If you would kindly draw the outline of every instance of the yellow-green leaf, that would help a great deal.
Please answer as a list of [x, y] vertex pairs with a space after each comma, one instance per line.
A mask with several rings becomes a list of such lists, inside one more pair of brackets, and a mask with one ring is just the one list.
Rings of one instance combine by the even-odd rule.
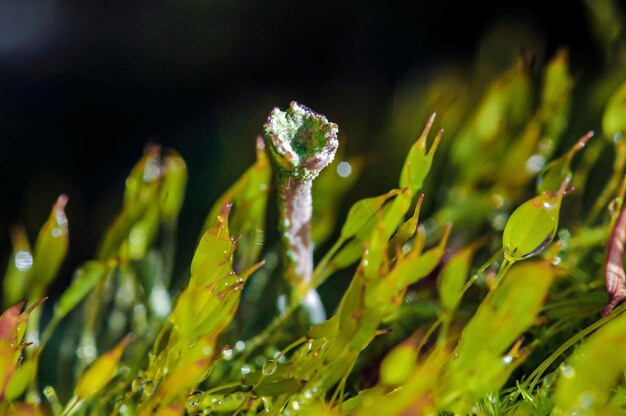
[[3, 282], [4, 305], [6, 306], [15, 304], [26, 297], [27, 286], [32, 272], [33, 260], [33, 256], [28, 239], [22, 226], [16, 226], [11, 229], [11, 238], [13, 247], [11, 256]]
[[79, 400], [83, 400], [96, 394], [102, 390], [117, 374], [120, 360], [125, 349], [132, 339], [132, 335], [127, 335], [119, 344], [96, 359], [83, 373], [77, 382], [74, 392], [75, 397]]
[[35, 297], [41, 296], [47, 287], [55, 277], [67, 252], [68, 246], [68, 222], [64, 209], [68, 200], [67, 196], [61, 195], [53, 206], [51, 214], [40, 230], [34, 249], [34, 261], [32, 275], [33, 283], [35, 287], [31, 288]]

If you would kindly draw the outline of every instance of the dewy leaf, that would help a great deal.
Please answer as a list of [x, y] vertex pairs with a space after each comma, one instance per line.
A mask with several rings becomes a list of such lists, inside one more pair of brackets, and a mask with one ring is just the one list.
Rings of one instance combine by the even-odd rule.
[[391, 315], [397, 308], [402, 301], [407, 287], [425, 277], [431, 273], [439, 263], [444, 253], [451, 231], [451, 226], [449, 223], [444, 230], [444, 233], [438, 245], [423, 253], [421, 251], [421, 244], [416, 244], [406, 256], [398, 260], [394, 268], [385, 276], [376, 282], [374, 287], [368, 290], [365, 294], [365, 305], [369, 308], [376, 310], [384, 319]]
[[126, 180], [124, 198], [124, 206], [132, 205], [139, 198], [141, 198], [141, 193], [151, 184], [157, 183], [161, 177], [161, 163], [160, 156], [161, 150], [160, 146], [149, 145], [146, 149], [144, 155], [133, 168]]
[[35, 244], [34, 253], [34, 261], [32, 275], [33, 283], [36, 287], [35, 297], [41, 296], [47, 287], [52, 281], [56, 275], [68, 249], [68, 222], [64, 209], [68, 200], [67, 196], [61, 194], [52, 208], [51, 215], [41, 229]]
[[[161, 180], [160, 147], [152, 146], [147, 149], [145, 154], [133, 168], [126, 181], [123, 207], [121, 211], [107, 230], [102, 240], [97, 256], [99, 260], [115, 259], [120, 257], [123, 245], [128, 241], [134, 246], [133, 252], [136, 257], [147, 249], [147, 243], [151, 237], [147, 234], [154, 232], [154, 224], [158, 219], [160, 198], [158, 191]], [[143, 223], [134, 228], [141, 220]]]
[[393, 237], [389, 244], [389, 250], [395, 250], [399, 247], [401, 249], [406, 242], [414, 236], [416, 232], [418, 227], [419, 215], [424, 196], [423, 193], [419, 198], [415, 207], [413, 215], [400, 226], [396, 233]]
[[127, 335], [119, 344], [96, 359], [83, 373], [77, 382], [74, 392], [75, 397], [80, 401], [88, 398], [100, 392], [113, 378], [117, 374], [120, 360], [125, 349], [132, 339], [133, 335]]
[[626, 347], [626, 314], [622, 314], [601, 328], [587, 339], [574, 353], [561, 368], [561, 370], [554, 395], [555, 404], [562, 414], [575, 414], [588, 415], [615, 414], [607, 406], [612, 390], [626, 367], [626, 355], [621, 353]]
[[[497, 391], [506, 381], [511, 373], [522, 361], [516, 357], [516, 348], [507, 355], [507, 351], [511, 346], [535, 321], [545, 299], [555, 274], [553, 267], [545, 261], [533, 261], [514, 265], [500, 285], [481, 304], [472, 319], [466, 324], [454, 354], [455, 358], [449, 363], [437, 394], [447, 409], [454, 409], [456, 413], [466, 413], [476, 400], [491, 392]], [[461, 403], [459, 408], [451, 404], [455, 402]]]
[[175, 327], [186, 339], [192, 340], [202, 336], [208, 336], [215, 338], [226, 328], [232, 319], [238, 307], [242, 290], [248, 277], [262, 266], [262, 262], [245, 271], [242, 275], [230, 274], [220, 278], [209, 285], [201, 287], [189, 287], [180, 294], [172, 316]]
[[[151, 395], [150, 399], [139, 404], [138, 416], [153, 415], [155, 407], [162, 409], [171, 404], [180, 403], [184, 395], [188, 393], [207, 376], [216, 354], [215, 349], [216, 338], [209, 336], [200, 338], [190, 343], [185, 340], [182, 344], [183, 349], [169, 367], [168, 372], [158, 386], [155, 392]], [[181, 343], [177, 344], [180, 348]], [[160, 372], [162, 369], [156, 369]]]
[[416, 194], [422, 187], [425, 179], [431, 167], [433, 158], [442, 136], [443, 130], [439, 131], [434, 140], [429, 151], [426, 151], [426, 147], [429, 133], [435, 118], [436, 114], [433, 113], [429, 119], [424, 130], [416, 142], [412, 146], [406, 159], [400, 175], [399, 186], [402, 188], [409, 188], [412, 196]]
[[624, 81], [610, 98], [605, 109], [602, 120], [602, 127], [605, 137], [613, 141], [620, 141], [626, 134], [626, 119], [623, 114], [626, 114], [626, 81]]
[[363, 256], [362, 265], [365, 278], [373, 278], [379, 273], [383, 264], [385, 256], [387, 255], [389, 240], [400, 224], [411, 204], [411, 195], [408, 189], [402, 191], [391, 203], [388, 210], [384, 214], [380, 214], [380, 217], [368, 241], [368, 247]]
[[26, 297], [27, 287], [32, 272], [33, 260], [33, 255], [24, 229], [20, 226], [11, 227], [11, 237], [13, 249], [11, 256], [3, 282], [4, 305], [6, 306], [15, 304]]
[[230, 238], [229, 227], [229, 214], [232, 204], [225, 204], [221, 209], [217, 217], [217, 222], [204, 233], [199, 243], [191, 263], [191, 278], [190, 285], [201, 286], [205, 286], [220, 278], [233, 272], [232, 260], [235, 244]]
[[515, 210], [506, 223], [503, 235], [503, 244], [504, 252], [507, 258], [514, 261], [537, 254], [543, 250], [553, 239], [558, 227], [560, 207], [567, 183], [563, 182], [558, 194], [543, 194], [524, 203]]
[[341, 239], [346, 240], [356, 235], [359, 231], [381, 208], [386, 201], [400, 193], [400, 190], [393, 190], [385, 194], [375, 197], [367, 198], [357, 201], [350, 209], [341, 231]]
[[147, 207], [142, 218], [133, 225], [128, 235], [128, 258], [135, 260], [139, 260], [145, 257], [157, 234], [159, 226], [159, 208], [156, 203], [156, 199], [155, 197]]
[[547, 164], [538, 175], [537, 180], [537, 194], [548, 193], [556, 194], [564, 182], [569, 185], [572, 177], [572, 173], [570, 165], [575, 154], [579, 151], [584, 148], [589, 139], [593, 136], [594, 132], [590, 131], [578, 140], [567, 153]]
[[264, 242], [265, 224], [265, 216], [271, 177], [271, 170], [265, 150], [264, 140], [259, 136], [256, 141], [256, 161], [214, 204], [205, 222], [203, 229], [205, 231], [214, 225], [220, 209], [227, 203], [233, 204], [230, 220], [231, 235], [239, 239], [236, 260], [237, 267], [241, 270], [248, 268], [258, 260]]

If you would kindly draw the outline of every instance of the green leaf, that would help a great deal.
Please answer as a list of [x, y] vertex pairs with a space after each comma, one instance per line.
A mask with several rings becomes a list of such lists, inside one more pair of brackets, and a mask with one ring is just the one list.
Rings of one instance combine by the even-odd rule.
[[616, 141], [621, 140], [626, 134], [626, 119], [623, 114], [626, 114], [626, 81], [624, 81], [611, 96], [606, 106], [602, 120], [602, 127], [605, 137], [611, 140]]
[[385, 194], [375, 197], [367, 198], [357, 201], [350, 209], [341, 231], [341, 239], [346, 240], [356, 235], [366, 223], [381, 210], [381, 208], [386, 201], [400, 193], [400, 190], [393, 190]]
[[389, 386], [398, 386], [404, 384], [411, 374], [415, 366], [417, 355], [417, 351], [416, 346], [409, 344], [400, 344], [390, 351], [385, 357], [381, 364], [380, 371], [380, 383]]
[[[132, 255], [136, 259], [147, 251], [148, 243], [156, 232], [155, 225], [158, 221], [160, 197], [158, 192], [161, 181], [160, 147], [152, 146], [147, 149], [145, 154], [133, 168], [126, 181], [123, 208], [106, 231], [99, 248], [97, 258], [101, 260], [117, 259], [119, 257], [128, 257], [127, 253], [122, 253], [122, 246], [127, 242], [133, 246]], [[143, 224], [134, 227], [143, 220]], [[135, 229], [135, 235], [130, 234]]]
[[17, 399], [23, 393], [34, 378], [37, 373], [37, 369], [38, 359], [29, 359], [22, 364], [12, 376], [7, 386], [5, 393], [5, 397], [10, 401]]
[[497, 391], [506, 381], [512, 372], [525, 357], [525, 353], [519, 350], [519, 346], [511, 346], [535, 321], [545, 299], [556, 271], [549, 263], [542, 261], [533, 261], [518, 264], [513, 267], [499, 286], [483, 300], [472, 319], [466, 324], [454, 353], [455, 357], [449, 364], [438, 392], [450, 410], [461, 413], [471, 411], [469, 407], [479, 398], [491, 392]]
[[162, 174], [161, 171], [161, 161], [160, 156], [161, 150], [160, 146], [148, 146], [145, 150], [144, 156], [135, 164], [125, 182], [124, 206], [128, 206], [134, 204], [137, 200], [142, 198], [142, 194], [146, 188], [151, 188], [151, 186], [159, 183]]
[[41, 228], [36, 241], [34, 251], [34, 259], [32, 279], [34, 286], [31, 290], [34, 297], [40, 297], [55, 277], [67, 252], [68, 246], [68, 223], [64, 209], [68, 200], [67, 196], [61, 195], [57, 200], [52, 209], [51, 215], [46, 222]]
[[18, 302], [26, 297], [27, 287], [32, 272], [33, 260], [33, 256], [28, 239], [22, 226], [16, 226], [11, 229], [12, 252], [3, 281], [4, 305], [7, 307]]
[[462, 290], [469, 273], [473, 255], [479, 244], [474, 244], [460, 250], [449, 259], [443, 268], [440, 275], [438, 285], [440, 299], [442, 308], [447, 312], [453, 311], [459, 302], [462, 295]]
[[93, 260], [88, 262], [77, 270], [69, 287], [63, 293], [56, 304], [54, 310], [54, 319], [60, 320], [64, 317], [78, 305], [96, 285], [100, 281], [103, 279], [110, 270], [111, 267], [100, 261]]
[[229, 230], [229, 213], [231, 208], [231, 204], [225, 204], [217, 216], [217, 222], [206, 231], [202, 237], [199, 243], [191, 263], [191, 278], [190, 285], [197, 286], [205, 286], [224, 276], [232, 273], [233, 269], [232, 263], [235, 246], [234, 242], [231, 240]]
[[385, 263], [385, 259], [387, 255], [389, 240], [402, 221], [411, 204], [411, 195], [406, 188], [398, 194], [391, 203], [388, 210], [383, 214], [381, 214], [368, 241], [367, 250], [364, 252], [362, 264], [364, 275], [367, 279], [372, 278], [378, 275]]
[[172, 223], [177, 219], [184, 200], [188, 174], [186, 164], [180, 155], [175, 150], [168, 150], [163, 159], [162, 166], [163, 173], [161, 185], [159, 190], [160, 200], [160, 210], [161, 214], [166, 221]]
[[570, 118], [572, 92], [574, 85], [574, 80], [569, 70], [568, 53], [566, 49], [559, 49], [544, 71], [544, 78], [541, 93], [541, 101], [538, 113], [543, 125], [543, 135], [537, 152], [545, 159], [549, 158], [557, 148], [566, 129]]
[[405, 161], [401, 173], [399, 183], [400, 188], [409, 188], [411, 196], [415, 195], [423, 186], [423, 183], [431, 167], [433, 158], [442, 136], [443, 130], [439, 131], [434, 140], [429, 151], [426, 151], [426, 147], [429, 133], [435, 118], [435, 113], [429, 119], [423, 132], [411, 148]]
[[238, 239], [238, 248], [236, 256], [236, 262], [238, 270], [243, 270], [252, 266], [259, 258], [264, 241], [265, 225], [265, 216], [271, 177], [271, 169], [263, 140], [259, 135], [256, 142], [256, 161], [214, 204], [205, 222], [203, 229], [205, 231], [214, 225], [219, 212], [226, 203], [232, 203], [232, 211], [230, 215], [230, 231], [233, 236]]
[[524, 203], [515, 210], [506, 223], [503, 235], [503, 246], [505, 255], [511, 260], [517, 260], [534, 255], [542, 251], [551, 242], [555, 235], [558, 227], [560, 206], [563, 195], [565, 182], [557, 195], [549, 194], [543, 194]]
[[128, 335], [112, 349], [106, 352], [96, 359], [81, 375], [76, 384], [74, 395], [79, 401], [93, 396], [101, 391], [117, 374], [120, 360], [124, 351], [133, 338], [132, 335]]
[[552, 161], [545, 166], [537, 177], [537, 194], [546, 193], [557, 194], [563, 183], [569, 184], [572, 177], [571, 162], [575, 154], [580, 150], [584, 148], [588, 140], [593, 136], [593, 132], [589, 132], [576, 142], [569, 151], [562, 156]]
[[562, 414], [579, 414], [583, 415], [604, 414], [610, 414], [607, 404], [617, 381], [621, 378], [626, 365], [626, 356], [620, 353], [626, 346], [626, 314], [622, 314], [605, 325], [587, 339], [582, 344], [561, 368], [554, 396], [555, 405], [561, 410]]

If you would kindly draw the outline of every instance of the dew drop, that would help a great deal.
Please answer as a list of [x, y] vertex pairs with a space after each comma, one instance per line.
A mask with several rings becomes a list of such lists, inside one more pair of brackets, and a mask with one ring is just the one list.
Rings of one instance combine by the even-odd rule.
[[351, 166], [348, 162], [344, 161], [340, 162], [337, 166], [337, 173], [339, 176], [344, 178], [349, 176], [350, 175], [352, 171], [352, 167]]
[[200, 391], [195, 391], [197, 392], [194, 392], [188, 396], [186, 402], [187, 406], [192, 407], [196, 407], [204, 398], [204, 393]]
[[143, 391], [145, 396], [150, 396], [155, 393], [156, 388], [156, 384], [154, 383], [155, 382], [150, 380], [146, 382], [143, 387]]
[[262, 369], [262, 373], [267, 376], [272, 374], [276, 371], [277, 367], [277, 362], [274, 360], [267, 360], [263, 365]]
[[142, 377], [137, 377], [132, 381], [131, 386], [132, 392], [135, 393], [140, 391], [143, 390], [145, 383], [145, 379]]
[[21, 250], [16, 253], [14, 260], [15, 267], [20, 271], [27, 271], [32, 267], [33, 263], [33, 258], [30, 252], [25, 250]]
[[229, 360], [233, 358], [233, 349], [229, 346], [225, 346], [222, 352], [222, 355], [225, 360]]
[[570, 366], [566, 364], [562, 364], [560, 367], [562, 377], [567, 378], [572, 378], [575, 374], [575, 373], [574, 369]]
[[540, 172], [543, 167], [545, 163], [545, 160], [543, 156], [537, 154], [532, 156], [526, 161], [525, 167], [527, 171], [528, 172], [534, 174]]

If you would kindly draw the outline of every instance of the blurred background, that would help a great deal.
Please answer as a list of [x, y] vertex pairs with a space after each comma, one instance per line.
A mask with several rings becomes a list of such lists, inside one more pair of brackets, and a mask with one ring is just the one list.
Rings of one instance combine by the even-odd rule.
[[187, 161], [190, 178], [179, 231], [179, 264], [188, 264], [201, 226], [212, 203], [254, 160], [254, 140], [272, 106], [286, 107], [291, 100], [302, 102], [338, 123], [345, 155], [368, 154], [375, 160], [363, 173], [347, 201], [388, 190], [396, 182], [400, 163], [433, 107], [409, 110], [408, 122], [397, 128], [393, 121], [410, 98], [418, 95], [433, 75], [448, 72], [487, 79], [509, 66], [523, 49], [543, 64], [560, 46], [568, 46], [572, 72], [577, 79], [592, 76], [597, 63], [605, 58], [589, 24], [590, 10], [583, 1], [549, 2], [541, 1], [479, 2], [436, 1], [426, 2], [354, 1], [201, 1], [197, 0], [104, 2], [44, 0], [0, 0], [0, 258], [7, 259], [10, 249], [8, 226], [23, 222], [32, 241], [60, 192], [69, 195], [70, 251], [54, 290], [65, 287], [74, 267], [93, 256], [99, 238], [120, 207], [125, 177], [147, 143], [157, 143], [177, 149]]

